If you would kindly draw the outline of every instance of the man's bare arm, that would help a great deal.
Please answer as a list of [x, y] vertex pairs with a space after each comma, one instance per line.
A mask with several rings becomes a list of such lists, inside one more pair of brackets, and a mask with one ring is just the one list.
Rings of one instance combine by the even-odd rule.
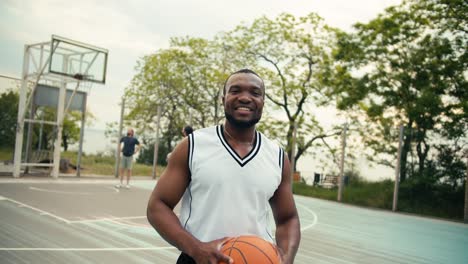
[[165, 240], [183, 252], [191, 256], [199, 263], [212, 263], [216, 264], [220, 261], [224, 261], [228, 264], [230, 259], [218, 250], [218, 246], [224, 239], [212, 241], [207, 243], [203, 243], [194, 237], [183, 228], [173, 210], [182, 197], [190, 181], [190, 172], [188, 166], [188, 141], [186, 137], [174, 150], [170, 156], [168, 165], [158, 181], [150, 197], [147, 210], [147, 216], [150, 223]]
[[273, 197], [271, 198], [270, 202], [275, 220], [276, 226], [276, 239], [277, 245], [283, 255], [283, 260], [282, 264], [292, 264], [298, 249], [301, 235], [300, 232], [300, 223], [292, 192], [292, 185], [291, 180], [290, 165], [288, 157], [285, 154], [281, 182]]

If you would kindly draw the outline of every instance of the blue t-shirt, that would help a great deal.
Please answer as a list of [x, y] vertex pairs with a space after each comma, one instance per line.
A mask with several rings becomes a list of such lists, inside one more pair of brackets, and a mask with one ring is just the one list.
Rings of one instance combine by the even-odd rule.
[[126, 137], [122, 137], [120, 141], [122, 143], [123, 141], [124, 145], [122, 151], [123, 155], [129, 157], [133, 155], [135, 151], [135, 145], [140, 145], [140, 143], [137, 139], [133, 137], [125, 136]]

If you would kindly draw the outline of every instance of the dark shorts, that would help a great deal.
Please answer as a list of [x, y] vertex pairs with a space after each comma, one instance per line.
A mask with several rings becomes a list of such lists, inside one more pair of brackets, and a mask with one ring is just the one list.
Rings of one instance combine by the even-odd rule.
[[196, 264], [196, 263], [193, 258], [192, 258], [188, 255], [184, 253], [181, 253], [181, 254], [178, 259], [176, 263], [177, 264]]

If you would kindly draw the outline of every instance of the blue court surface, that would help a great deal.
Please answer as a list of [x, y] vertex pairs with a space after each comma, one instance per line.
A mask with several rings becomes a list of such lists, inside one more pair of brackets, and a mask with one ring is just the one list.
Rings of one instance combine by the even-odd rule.
[[[180, 251], [165, 242], [149, 224], [146, 219], [146, 208], [149, 195], [157, 182], [150, 180], [134, 180], [131, 190], [113, 188], [116, 180], [82, 178], [62, 179], [55, 180], [42, 178], [18, 179], [0, 178], [0, 263], [175, 263]], [[446, 221], [362, 208], [307, 197], [295, 196], [301, 220], [302, 239], [295, 263], [301, 264], [322, 263], [468, 263], [468, 225]]]

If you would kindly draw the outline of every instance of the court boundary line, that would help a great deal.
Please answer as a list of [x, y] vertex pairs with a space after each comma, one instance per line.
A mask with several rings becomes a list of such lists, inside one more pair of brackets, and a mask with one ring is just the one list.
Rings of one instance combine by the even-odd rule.
[[58, 220], [67, 223], [65, 224], [70, 224], [70, 221], [66, 219], [56, 215], [43, 210], [37, 208], [26, 204], [15, 200], [10, 198], [4, 197], [7, 198], [3, 200], [9, 201], [16, 204], [21, 205], [18, 207], [25, 207], [30, 209], [39, 213], [39, 215], [45, 215], [49, 216]]
[[76, 220], [68, 220], [70, 224], [88, 223], [106, 221], [114, 221], [119, 220], [136, 219], [147, 218], [147, 216], [129, 216], [127, 217], [108, 217], [92, 219]]
[[318, 218], [317, 214], [305, 205], [301, 203], [297, 202], [296, 204], [301, 207], [303, 208], [314, 216], [313, 222], [310, 224], [304, 227], [301, 227], [300, 231], [302, 232], [307, 230], [315, 226], [318, 222]]
[[135, 216], [121, 217], [99, 218], [94, 219], [74, 220], [69, 220], [67, 219], [46, 211], [29, 205], [4, 196], [0, 196], [0, 201], [9, 201], [13, 203], [18, 205], [18, 207], [23, 207], [28, 208], [40, 214], [38, 215], [46, 215], [56, 219], [67, 224], [74, 224], [87, 223], [98, 222], [107, 221], [111, 222], [118, 223], [113, 221], [132, 219], [140, 219], [148, 217], [146, 216]]
[[123, 251], [158, 251], [163, 250], [178, 249], [172, 246], [162, 246], [160, 247], [145, 247], [123, 248], [0, 248], [0, 251], [71, 251]]
[[42, 192], [52, 193], [63, 194], [80, 195], [92, 195], [92, 193], [84, 192], [73, 192], [61, 191], [48, 189], [44, 189], [31, 186], [29, 186], [29, 189], [32, 190]]

